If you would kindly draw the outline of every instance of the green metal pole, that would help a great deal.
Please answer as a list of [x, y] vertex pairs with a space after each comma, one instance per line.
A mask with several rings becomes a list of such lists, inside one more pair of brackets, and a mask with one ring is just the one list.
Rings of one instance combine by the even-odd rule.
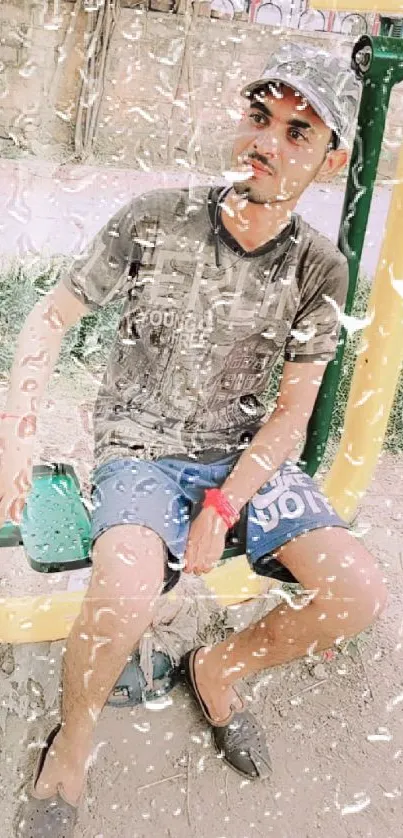
[[[394, 85], [403, 80], [403, 41], [396, 39], [364, 36], [353, 46], [352, 65], [358, 76], [363, 79], [363, 89], [356, 133], [350, 164], [338, 241], [338, 246], [348, 259], [349, 275], [349, 285], [345, 312], [349, 314], [352, 308], [357, 282], [359, 268], [372, 199], [391, 91]], [[344, 327], [341, 331], [338, 350], [335, 359], [328, 364], [311, 419], [308, 426], [307, 439], [299, 464], [310, 476], [314, 475], [322, 460], [327, 443], [343, 360], [346, 332]]]

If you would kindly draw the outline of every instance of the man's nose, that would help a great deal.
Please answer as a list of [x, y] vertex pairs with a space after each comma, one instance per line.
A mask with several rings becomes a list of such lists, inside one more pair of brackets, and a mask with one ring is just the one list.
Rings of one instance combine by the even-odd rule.
[[278, 157], [280, 149], [280, 140], [276, 132], [274, 131], [272, 125], [265, 130], [261, 131], [254, 141], [254, 148], [263, 156], [267, 157], [268, 160], [272, 160]]

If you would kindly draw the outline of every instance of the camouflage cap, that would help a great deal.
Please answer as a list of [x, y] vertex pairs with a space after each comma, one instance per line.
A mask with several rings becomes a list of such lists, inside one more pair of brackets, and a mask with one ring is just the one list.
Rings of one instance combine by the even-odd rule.
[[241, 95], [249, 98], [260, 89], [264, 89], [269, 82], [283, 83], [299, 92], [307, 101], [327, 126], [335, 132], [342, 143], [349, 145], [351, 134], [358, 113], [362, 89], [362, 85], [356, 76], [350, 64], [344, 59], [317, 46], [303, 45], [288, 41], [272, 53], [259, 79], [248, 84], [241, 90]]

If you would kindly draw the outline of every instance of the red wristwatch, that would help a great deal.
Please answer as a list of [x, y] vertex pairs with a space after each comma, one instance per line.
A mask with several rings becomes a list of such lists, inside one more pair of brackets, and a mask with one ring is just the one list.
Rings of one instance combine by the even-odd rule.
[[236, 509], [232, 505], [220, 488], [206, 489], [202, 508], [213, 507], [224, 521], [228, 529], [229, 529], [239, 520], [240, 516]]

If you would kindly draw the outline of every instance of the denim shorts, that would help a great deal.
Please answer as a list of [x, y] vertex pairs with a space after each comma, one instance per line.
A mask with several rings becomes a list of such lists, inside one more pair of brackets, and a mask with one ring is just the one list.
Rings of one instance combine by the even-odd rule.
[[[92, 544], [105, 531], [116, 525], [133, 524], [146, 526], [158, 534], [164, 543], [166, 555], [164, 592], [173, 587], [179, 579], [183, 563], [190, 524], [200, 511], [205, 489], [222, 486], [241, 454], [236, 452], [207, 464], [175, 456], [160, 458], [154, 461], [132, 458], [112, 460], [96, 468], [92, 475]], [[348, 524], [339, 517], [311, 477], [304, 473], [293, 461], [285, 461], [271, 479], [264, 484], [243, 509], [244, 529], [240, 539], [251, 567], [257, 574], [279, 578], [289, 578], [288, 570], [282, 577], [284, 568], [273, 554], [282, 545], [302, 534], [318, 528], [342, 527], [348, 528]], [[236, 536], [241, 532], [238, 524]]]

